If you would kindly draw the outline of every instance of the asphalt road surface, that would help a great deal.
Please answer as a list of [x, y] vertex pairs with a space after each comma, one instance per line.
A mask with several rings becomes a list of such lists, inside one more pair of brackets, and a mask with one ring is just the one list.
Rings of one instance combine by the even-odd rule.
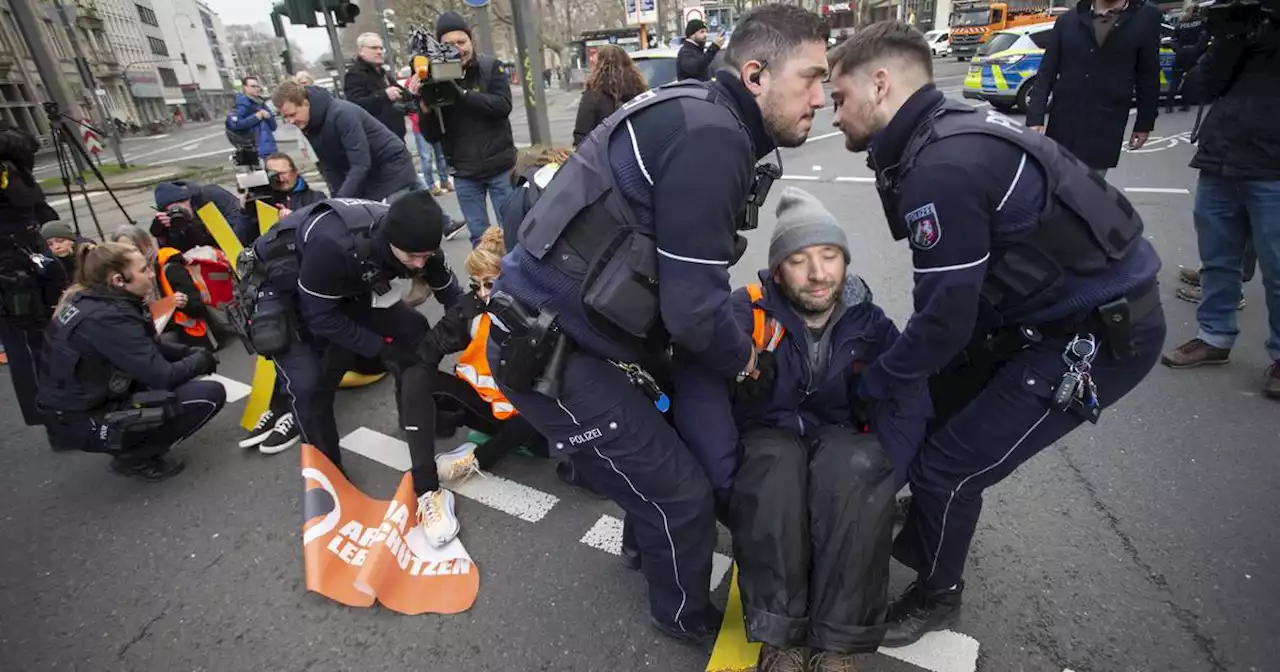
[[[519, 517], [464, 496], [457, 499], [463, 541], [482, 572], [480, 595], [471, 611], [455, 616], [406, 617], [378, 608], [348, 609], [303, 589], [298, 451], [270, 457], [236, 448], [242, 397], [175, 451], [189, 466], [179, 477], [151, 486], [111, 475], [101, 455], [50, 453], [41, 432], [22, 426], [15, 411], [0, 418], [0, 535], [9, 541], [0, 557], [0, 669], [9, 670], [584, 670], [702, 670], [708, 653], [657, 636], [649, 625], [642, 577], [624, 569], [591, 532], [619, 510], [560, 485], [547, 461], [513, 456], [494, 469], [508, 497], [535, 507], [539, 515]], [[862, 669], [869, 672], [1152, 671], [1269, 670], [1280, 658], [1275, 611], [1280, 589], [1276, 568], [1280, 416], [1275, 402], [1260, 397], [1266, 320], [1258, 281], [1246, 286], [1240, 339], [1229, 367], [1176, 372], [1160, 367], [1096, 427], [1081, 428], [990, 491], [969, 562], [965, 608], [958, 627], [908, 662], [877, 654], [863, 656]], [[823, 137], [830, 115], [824, 112], [810, 144], [784, 153], [786, 182], [812, 191], [845, 223], [851, 235], [853, 269], [867, 279], [879, 303], [901, 324], [910, 313], [910, 253], [891, 239], [862, 156], [848, 154], [838, 137]], [[1165, 262], [1163, 289], [1172, 345], [1195, 335], [1194, 307], [1174, 297], [1176, 267], [1197, 263], [1190, 211], [1196, 174], [1186, 166], [1193, 150], [1185, 141], [1192, 114], [1162, 115], [1148, 150], [1125, 154], [1109, 179], [1130, 194]], [[390, 382], [340, 393], [336, 414], [343, 435], [359, 430], [374, 443], [397, 434]], [[357, 452], [345, 459], [355, 483], [374, 496], [390, 498], [401, 474]], [[735, 282], [749, 282], [764, 261], [778, 187], [745, 256], [733, 271]], [[220, 372], [235, 397], [244, 395], [253, 363], [234, 343], [222, 351]], [[445, 249], [460, 269], [466, 243], [452, 240]], [[11, 387], [0, 380], [0, 405], [14, 409]], [[909, 582], [908, 572], [894, 565], [894, 590]], [[960, 86], [955, 77], [941, 80], [943, 90]], [[727, 581], [720, 580], [716, 596], [725, 600]]]

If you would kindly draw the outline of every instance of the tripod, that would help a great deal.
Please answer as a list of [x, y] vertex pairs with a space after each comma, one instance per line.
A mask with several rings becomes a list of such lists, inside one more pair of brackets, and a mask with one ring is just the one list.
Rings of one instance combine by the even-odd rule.
[[127, 221], [131, 221], [127, 212], [118, 198], [104, 178], [95, 161], [78, 141], [69, 126], [69, 121], [85, 127], [101, 136], [102, 132], [61, 112], [56, 102], [45, 102], [44, 107], [52, 132], [52, 137], [61, 177], [71, 212], [74, 226], [77, 236], [82, 235], [79, 219], [71, 186], [73, 182], [77, 185], [98, 235], [101, 240], [106, 238], [88, 192], [83, 174], [86, 167], [91, 170]]

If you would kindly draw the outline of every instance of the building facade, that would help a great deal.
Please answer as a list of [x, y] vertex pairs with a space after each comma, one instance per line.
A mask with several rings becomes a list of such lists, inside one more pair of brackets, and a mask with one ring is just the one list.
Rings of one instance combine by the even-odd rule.
[[217, 31], [220, 26], [215, 22], [211, 11], [201, 3], [194, 0], [169, 0], [154, 3], [155, 18], [169, 56], [173, 59], [172, 76], [162, 71], [163, 85], [177, 92], [167, 90], [165, 104], [185, 119], [208, 119], [224, 115], [234, 97], [225, 55]]

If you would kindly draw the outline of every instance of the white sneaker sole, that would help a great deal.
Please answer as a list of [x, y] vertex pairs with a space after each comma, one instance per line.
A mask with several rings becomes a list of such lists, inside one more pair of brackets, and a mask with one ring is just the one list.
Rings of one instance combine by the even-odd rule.
[[271, 434], [271, 431], [267, 431], [260, 435], [246, 438], [238, 442], [238, 446], [243, 449], [247, 449], [255, 447], [266, 441]]
[[[455, 482], [462, 478], [446, 478], [445, 470], [442, 463], [450, 462], [468, 452], [467, 450], [459, 448], [446, 453], [437, 454], [434, 459], [436, 465], [438, 478], [442, 483], [449, 482]], [[474, 447], [470, 452], [474, 453]]]
[[468, 230], [468, 228], [465, 224], [454, 231], [444, 236], [445, 240], [453, 240], [458, 234]]
[[456, 517], [454, 505], [455, 501], [453, 493], [445, 489], [444, 491], [449, 518], [453, 523], [451, 529], [447, 531], [445, 535], [433, 536], [424, 525], [423, 530], [424, 536], [429, 544], [436, 548], [442, 548], [457, 538], [460, 531], [460, 523]]
[[260, 453], [267, 455], [277, 454], [285, 451], [299, 443], [301, 436], [297, 435], [290, 440], [280, 445], [267, 447], [268, 446], [259, 446]]

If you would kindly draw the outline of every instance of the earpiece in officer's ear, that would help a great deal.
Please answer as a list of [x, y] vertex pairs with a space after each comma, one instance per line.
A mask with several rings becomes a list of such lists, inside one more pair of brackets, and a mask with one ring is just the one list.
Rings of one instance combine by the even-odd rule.
[[760, 63], [760, 68], [749, 76], [749, 81], [754, 84], [759, 85], [760, 83], [761, 74], [767, 66], [767, 61], [762, 60]]

